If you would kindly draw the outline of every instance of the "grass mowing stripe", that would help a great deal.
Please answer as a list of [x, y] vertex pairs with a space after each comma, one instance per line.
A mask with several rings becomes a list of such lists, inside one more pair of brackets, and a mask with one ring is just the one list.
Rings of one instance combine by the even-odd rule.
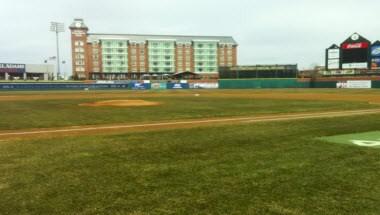
[[190, 121], [168, 122], [156, 123], [152, 123], [132, 125], [101, 126], [92, 127], [72, 128], [66, 129], [46, 130], [34, 131], [16, 132], [0, 133], [0, 136], [16, 136], [38, 134], [61, 133], [80, 132], [102, 130], [125, 129], [131, 128], [148, 127], [172, 126], [179, 125], [187, 125], [216, 123], [239, 122], [246, 122], [250, 123], [257, 122], [283, 121], [290, 120], [305, 119], [309, 119], [329, 117], [336, 117], [349, 116], [360, 115], [373, 114], [380, 113], [380, 109], [375, 109], [371, 110], [345, 111], [339, 112], [335, 111], [334, 112], [299, 114], [286, 115], [255, 117], [247, 117], [235, 118], [219, 119], [197, 120]]

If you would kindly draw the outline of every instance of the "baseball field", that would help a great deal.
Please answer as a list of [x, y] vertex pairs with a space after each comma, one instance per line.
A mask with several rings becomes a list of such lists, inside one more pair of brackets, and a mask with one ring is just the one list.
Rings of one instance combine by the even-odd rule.
[[154, 91], [60, 91], [0, 92], [0, 214], [128, 214], [137, 215], [160, 214], [338, 214], [380, 214], [380, 90], [345, 90], [289, 89], [284, 90], [200, 90]]

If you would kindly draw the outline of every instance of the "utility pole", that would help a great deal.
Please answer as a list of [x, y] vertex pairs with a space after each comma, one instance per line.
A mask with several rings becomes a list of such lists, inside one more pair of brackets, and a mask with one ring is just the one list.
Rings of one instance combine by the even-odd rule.
[[59, 45], [59, 33], [65, 32], [64, 31], [64, 23], [52, 22], [51, 23], [50, 31], [56, 33], [56, 41], [57, 59], [57, 71], [56, 78], [58, 81], [61, 74], [60, 71], [60, 62]]

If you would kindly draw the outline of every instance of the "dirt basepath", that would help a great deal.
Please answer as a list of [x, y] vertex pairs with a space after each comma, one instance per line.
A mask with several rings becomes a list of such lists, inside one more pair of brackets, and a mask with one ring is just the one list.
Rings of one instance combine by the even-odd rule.
[[59, 128], [26, 130], [6, 131], [0, 132], [0, 140], [15, 139], [24, 139], [45, 138], [71, 136], [109, 134], [130, 132], [162, 130], [170, 130], [182, 128], [188, 128], [204, 126], [210, 126], [231, 124], [252, 123], [272, 122], [281, 121], [322, 118], [329, 118], [364, 115], [375, 114], [380, 114], [380, 109], [371, 109], [369, 110], [340, 111], [317, 113], [284, 114], [255, 117], [242, 117], [222, 118], [206, 119], [188, 120], [178, 121], [160, 122], [140, 124], [126, 124], [108, 125], [86, 126], [69, 127]]

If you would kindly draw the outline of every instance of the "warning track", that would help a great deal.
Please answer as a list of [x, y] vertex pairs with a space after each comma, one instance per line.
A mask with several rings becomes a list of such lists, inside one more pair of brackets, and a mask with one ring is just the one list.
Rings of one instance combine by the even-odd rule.
[[176, 121], [160, 122], [140, 124], [129, 124], [107, 125], [85, 126], [69, 127], [50, 129], [43, 129], [8, 131], [0, 132], [0, 139], [20, 138], [22, 139], [26, 138], [51, 137], [64, 136], [98, 134], [103, 134], [113, 132], [142, 131], [150, 130], [171, 129], [186, 128], [204, 126], [208, 126], [228, 124], [272, 122], [279, 121], [285, 121], [306, 119], [325, 118], [329, 118], [353, 116], [373, 114], [380, 114], [380, 109], [369, 109], [367, 110], [343, 111], [336, 111], [320, 113], [309, 113], [287, 114], [274, 115], [268, 116], [248, 117], [219, 118]]

